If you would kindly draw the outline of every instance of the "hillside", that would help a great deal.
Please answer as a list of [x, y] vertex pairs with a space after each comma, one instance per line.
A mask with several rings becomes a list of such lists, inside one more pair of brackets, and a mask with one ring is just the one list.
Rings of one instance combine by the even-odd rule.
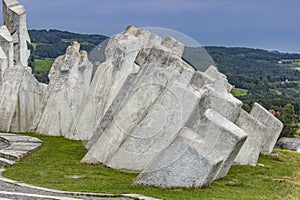
[[78, 34], [69, 32], [50, 29], [51, 30], [29, 30], [29, 34], [32, 42], [32, 46], [30, 47], [35, 58], [55, 58], [64, 53], [66, 49], [69, 45], [71, 41], [77, 41], [81, 43], [81, 49], [83, 50], [90, 51], [94, 48], [100, 43], [107, 38], [106, 36], [94, 34], [89, 35], [85, 34]]
[[[300, 58], [300, 54], [292, 54], [276, 52], [272, 52], [260, 49], [238, 48], [214, 47], [204, 47], [212, 57], [217, 65], [220, 71], [227, 75], [229, 82], [238, 88], [242, 88], [248, 90], [247, 96], [239, 97], [243, 100], [260, 100], [266, 107], [271, 108], [270, 104], [274, 105], [274, 99], [277, 98], [287, 102], [293, 101], [299, 105], [299, 99], [300, 91], [299, 87], [300, 83], [300, 73], [297, 69], [297, 63], [284, 64], [279, 61], [289, 59], [295, 60]], [[283, 102], [276, 102], [276, 106], [280, 106]], [[272, 103], [268, 102], [272, 98]]]
[[[214, 61], [221, 72], [227, 75], [228, 79], [231, 84], [235, 85], [236, 89], [233, 90], [233, 94], [243, 101], [245, 110], [250, 110], [252, 102], [257, 101], [268, 109], [273, 109], [281, 114], [284, 106], [290, 103], [294, 106], [295, 114], [298, 116], [296, 121], [299, 121], [300, 105], [300, 54], [282, 53], [275, 51], [268, 51], [260, 49], [256, 49], [236, 47], [232, 48], [224, 47], [206, 46], [205, 49], [213, 59], [205, 57], [206, 61], [201, 60], [202, 63], [211, 63]], [[30, 30], [29, 33], [32, 40], [30, 64], [36, 77], [42, 82], [48, 82], [47, 74], [54, 58], [63, 54], [71, 41], [77, 41], [81, 43], [81, 49], [89, 52], [108, 37], [95, 34], [91, 35], [74, 33], [56, 30]], [[197, 52], [192, 49], [188, 49], [188, 55], [184, 55], [192, 59], [197, 59]]]

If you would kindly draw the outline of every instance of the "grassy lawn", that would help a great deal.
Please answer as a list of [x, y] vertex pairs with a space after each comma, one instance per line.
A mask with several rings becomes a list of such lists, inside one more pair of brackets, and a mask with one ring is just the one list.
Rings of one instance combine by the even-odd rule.
[[34, 62], [35, 69], [33, 70], [36, 72], [49, 71], [54, 61], [53, 59], [48, 58], [46, 59], [35, 59]]
[[[85, 155], [86, 151], [83, 145], [80, 141], [73, 141], [67, 140], [61, 137], [56, 137], [36, 136], [44, 141], [41, 149], [27, 157], [21, 162], [9, 168], [5, 171], [4, 176], [9, 178], [27, 183], [50, 188], [62, 190], [92, 192], [117, 194], [126, 193], [136, 193], [164, 199], [266, 199], [297, 199], [300, 195], [300, 154], [282, 150], [275, 150], [279, 153], [279, 157], [261, 156], [259, 163], [263, 163], [264, 167], [237, 166], [233, 166], [229, 174], [226, 178], [214, 182], [209, 188], [203, 189], [189, 189], [183, 188], [163, 189], [155, 187], [134, 186], [132, 182], [137, 175], [136, 173], [125, 172], [115, 170], [99, 165], [93, 165], [83, 164], [78, 161]], [[79, 175], [84, 178], [79, 179], [72, 179], [68, 177], [73, 175]]]
[[248, 92], [248, 90], [239, 88], [233, 88], [231, 92], [233, 95], [233, 96], [237, 97], [246, 96]]

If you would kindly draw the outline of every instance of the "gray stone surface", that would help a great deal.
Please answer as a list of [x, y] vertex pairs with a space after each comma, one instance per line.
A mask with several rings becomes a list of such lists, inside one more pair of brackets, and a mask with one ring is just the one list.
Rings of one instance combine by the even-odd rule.
[[0, 157], [0, 166], [8, 167], [13, 165], [17, 162], [16, 161], [7, 159], [5, 158]]
[[2, 77], [7, 68], [15, 66], [14, 65], [14, 54], [13, 39], [9, 31], [5, 25], [4, 25], [0, 27], [0, 62], [1, 80], [2, 78]]
[[244, 131], [224, 117], [218, 113], [213, 110], [208, 109], [204, 114], [204, 116], [201, 120], [199, 127], [198, 132], [197, 132], [200, 136], [206, 143], [210, 145], [212, 151], [217, 151], [220, 156], [223, 160], [222, 166], [214, 178], [217, 179], [225, 177], [229, 171], [235, 159], [246, 139], [248, 135]]
[[2, 81], [0, 84], [0, 130], [7, 132], [28, 132], [32, 124], [32, 120], [40, 103], [43, 94], [46, 87], [44, 84], [39, 83], [31, 73], [28, 67], [24, 67], [20, 65], [16, 65], [7, 69], [4, 73]]
[[211, 144], [204, 141], [198, 134], [187, 128], [183, 128], [179, 133], [173, 142], [154, 159], [140, 174], [135, 181], [135, 184], [142, 185], [152, 185], [162, 187], [206, 187], [212, 183], [221, 166], [222, 166], [223, 160], [218, 151], [211, 149]]
[[[143, 127], [143, 120], [147, 121], [147, 117], [152, 117], [148, 114], [155, 104], [167, 91], [168, 85], [175, 81], [188, 85], [193, 74], [194, 70], [182, 61], [179, 57], [172, 55], [172, 51], [165, 48], [165, 47], [161, 45], [148, 49], [142, 49], [139, 53], [135, 62], [141, 69], [136, 74], [132, 74], [127, 80], [116, 97], [103, 119], [99, 124], [93, 136], [88, 143], [88, 147], [91, 147], [88, 155], [82, 160], [85, 162], [90, 162], [96, 157], [100, 162], [107, 163], [111, 160], [113, 155], [119, 147], [126, 139], [130, 135], [135, 134], [140, 131], [134, 132], [140, 123]], [[178, 106], [178, 100], [174, 93], [166, 94], [168, 99], [161, 101], [176, 101]], [[170, 137], [179, 131], [174, 132], [166, 131], [166, 137]], [[159, 126], [158, 129], [164, 127], [159, 124], [152, 123], [149, 128]], [[157, 109], [156, 115], [164, 114], [161, 109]], [[157, 106], [164, 107], [163, 103], [158, 102]], [[141, 134], [147, 133], [145, 127]], [[180, 106], [178, 111], [170, 109], [170, 111], [180, 112]], [[180, 113], [177, 113], [176, 117], [182, 117]], [[130, 146], [125, 141], [124, 145]], [[179, 99], [183, 99], [178, 94]], [[147, 137], [146, 135], [137, 137]], [[166, 139], [166, 143], [171, 142]]]
[[275, 146], [276, 148], [287, 149], [299, 152], [300, 154], [300, 138], [289, 138], [284, 137], [280, 138], [277, 142]]
[[241, 110], [241, 112], [236, 124], [238, 126], [245, 131], [248, 135], [247, 139], [236, 158], [234, 162], [239, 165], [256, 165], [258, 160], [262, 143], [262, 137], [265, 133], [267, 131], [265, 125], [261, 124], [258, 120], [251, 116], [250, 114], [243, 110]]
[[21, 182], [8, 179], [3, 177], [2, 174], [3, 171], [0, 167], [0, 199], [8, 198], [11, 199], [30, 200], [35, 199], [39, 200], [52, 199], [50, 200], [57, 199], [74, 199], [97, 200], [124, 200], [128, 199], [151, 200], [158, 200], [158, 199], [150, 197], [137, 194], [126, 194], [116, 195], [110, 194], [75, 192], [61, 191], [38, 187], [31, 185], [26, 184]]
[[86, 96], [90, 84], [92, 73], [92, 63], [88, 61], [87, 54], [85, 51], [79, 51], [80, 43], [74, 42], [68, 48], [65, 55], [58, 57], [53, 64], [50, 70], [49, 75], [50, 82], [46, 92], [34, 118], [32, 129], [35, 133], [54, 136], [65, 136], [69, 133], [74, 122], [75, 115], [77, 116], [84, 99]]
[[29, 35], [27, 30], [26, 17], [26, 12], [24, 8], [18, 1], [14, 0], [2, 0], [2, 4], [3, 24], [6, 25], [9, 31], [12, 36], [14, 43], [14, 59], [17, 64], [19, 63], [23, 66], [27, 66], [30, 53], [30, 52], [27, 47], [27, 43], [30, 43], [30, 40]]
[[225, 118], [234, 123], [238, 118], [239, 114], [239, 112], [242, 106], [242, 102], [234, 97], [231, 93], [225, 92], [219, 92], [218, 90], [223, 86], [224, 86], [222, 82], [220, 87], [208, 85], [204, 86], [203, 89], [205, 91], [204, 95], [203, 100], [201, 103], [200, 108], [203, 114], [206, 109], [212, 109], [214, 110], [225, 117]]
[[218, 92], [223, 93], [227, 93], [231, 91], [232, 89], [232, 85], [229, 83], [228, 82], [226, 75], [223, 74], [219, 72], [217, 68], [214, 66], [209, 66], [205, 71], [203, 75], [207, 77], [209, 77], [210, 80], [206, 80], [206, 84], [208, 83], [212, 83], [218, 91]]
[[32, 124], [32, 120], [35, 114], [40, 102], [46, 86], [37, 81], [32, 74], [31, 68], [27, 67], [27, 62], [29, 54], [30, 53], [27, 48], [27, 42], [30, 42], [26, 26], [26, 13], [24, 8], [17, 0], [3, 0], [2, 2], [3, 20], [2, 21], [4, 25], [0, 27], [0, 117], [0, 130], [7, 132], [28, 132]]
[[42, 143], [42, 141], [36, 138], [25, 136], [13, 134], [9, 134], [5, 133], [4, 134], [0, 133], [0, 140], [6, 143], [5, 147], [0, 148], [0, 166], [10, 166], [14, 164], [19, 161], [30, 153], [36, 150], [41, 147]]
[[4, 139], [5, 138], [0, 138], [0, 149], [8, 147], [10, 145], [8, 140]]
[[[197, 72], [181, 59], [185, 46], [171, 37], [163, 39], [145, 30], [130, 26], [122, 33], [114, 36], [110, 39], [105, 51], [106, 61], [99, 65], [92, 82], [92, 63], [88, 60], [86, 51], [79, 51], [80, 46], [76, 41], [67, 49], [66, 54], [56, 59], [49, 73], [49, 86], [38, 83], [27, 66], [28, 53], [27, 44], [30, 40], [26, 26], [26, 11], [16, 0], [3, 0], [3, 22], [5, 26], [0, 27], [0, 131], [25, 132], [30, 130], [40, 134], [65, 137], [71, 139], [88, 141], [86, 145], [89, 151], [82, 161], [90, 163], [102, 163], [109, 167], [120, 169], [143, 171], [137, 179], [135, 183], [168, 187], [206, 187], [214, 180], [226, 176], [234, 160], [241, 164], [253, 164], [257, 162], [258, 152], [271, 153], [283, 125], [262, 107], [255, 103], [250, 115], [241, 109], [242, 102], [230, 95], [232, 87], [228, 82], [226, 76], [218, 71], [216, 67], [210, 66], [203, 72]], [[38, 148], [42, 144], [39, 140], [14, 135], [2, 134], [2, 145], [0, 151], [1, 163], [12, 164]], [[250, 136], [242, 149], [247, 136], [246, 131]], [[36, 195], [31, 198], [41, 198]]]
[[[172, 153], [180, 150], [181, 146], [190, 147], [186, 140], [178, 136], [180, 131], [184, 127], [191, 130], [202, 139], [203, 143], [199, 144], [198, 153], [193, 154], [187, 153], [192, 158], [200, 159], [199, 155], [204, 155], [203, 148], [210, 146], [211, 152], [218, 156], [222, 161], [218, 170], [213, 176], [213, 180], [225, 177], [247, 138], [246, 131], [251, 132], [251, 137], [243, 150], [248, 152], [248, 157], [242, 156], [244, 160], [239, 164], [256, 164], [262, 140], [258, 138], [265, 130], [265, 124], [261, 123], [250, 115], [241, 110], [242, 102], [235, 98], [230, 93], [232, 87], [228, 82], [226, 76], [222, 74], [213, 66], [208, 67], [205, 72], [196, 72], [180, 58], [183, 48], [173, 38], [167, 38], [164, 42], [145, 48], [136, 49], [134, 57], [128, 58], [136, 70], [126, 74], [122, 82], [118, 82], [117, 91], [105, 85], [99, 77], [93, 80], [91, 92], [92, 96], [99, 87], [97, 95], [104, 97], [102, 100], [109, 104], [101, 107], [101, 115], [94, 113], [90, 116], [96, 117], [91, 128], [85, 115], [81, 118], [82, 122], [87, 121], [87, 125], [93, 134], [82, 136], [86, 139], [90, 138], [86, 146], [89, 151], [82, 160], [82, 162], [93, 163], [102, 163], [111, 168], [139, 171], [143, 171], [138, 180], [140, 184], [170, 187], [182, 186], [187, 187], [203, 187], [211, 183], [211, 179], [204, 179], [215, 169], [216, 163], [212, 161], [208, 168], [202, 167], [208, 173], [202, 177], [204, 181], [195, 185], [184, 182], [180, 175], [169, 177], [167, 172], [180, 173], [184, 167], [186, 157], [175, 161], [163, 169], [159, 167], [162, 163], [166, 164], [170, 161], [167, 157], [174, 157]], [[113, 45], [119, 44], [117, 39], [131, 38], [121, 47], [127, 50], [126, 45], [131, 46], [137, 39], [132, 39], [132, 34], [140, 36], [147, 40], [154, 39], [147, 37], [148, 33], [129, 26], [129, 31], [112, 38], [107, 48], [116, 49]], [[114, 57], [108, 57], [103, 66], [109, 65], [113, 66], [125, 57], [121, 54]], [[92, 109], [93, 103], [88, 103], [83, 109]], [[196, 164], [191, 160], [189, 170]], [[188, 176], [193, 173], [188, 171], [182, 177]], [[98, 74], [103, 73], [99, 67]], [[175, 144], [179, 145], [177, 150]], [[119, 65], [123, 67], [129, 66]]]
[[142, 48], [151, 48], [152, 46], [161, 45], [162, 39], [155, 35], [143, 29], [139, 29], [129, 26], [124, 33], [115, 35], [110, 39], [105, 51], [106, 57], [106, 61], [98, 66], [97, 70], [92, 82], [88, 93], [88, 97], [85, 101], [82, 108], [78, 114], [72, 129], [67, 136], [69, 138], [85, 140], [89, 140], [93, 136], [98, 125], [101, 121], [128, 78], [139, 71], [140, 71], [139, 67], [135, 63], [136, 56]]
[[40, 139], [28, 136], [15, 134], [7, 133], [0, 133], [1, 138], [6, 140], [12, 143], [13, 142], [17, 142], [21, 143], [19, 142], [26, 143], [42, 143], [42, 141]]
[[[146, 112], [147, 114], [139, 121], [134, 121], [133, 117], [129, 121], [122, 120], [126, 118], [126, 116], [117, 122], [120, 129], [128, 131], [124, 136], [122, 142], [121, 140], [118, 146], [117, 143], [112, 143], [117, 149], [106, 160], [106, 165], [118, 169], [141, 170], [161, 151], [169, 144], [170, 144], [176, 135], [184, 125], [189, 118], [190, 114], [199, 103], [201, 96], [201, 94], [197, 92], [192, 88], [183, 84], [179, 84], [178, 82], [174, 82], [173, 84], [169, 85], [161, 95]], [[106, 150], [102, 148], [100, 150], [98, 147], [100, 141], [103, 142], [103, 146], [106, 141], [101, 138], [97, 143], [97, 153], [101, 150], [107, 152], [115, 148], [110, 147]], [[129, 123], [133, 124], [132, 129], [126, 129], [126, 127]], [[135, 107], [136, 103], [133, 102], [130, 106]], [[113, 134], [110, 132], [105, 132], [102, 134]], [[129, 113], [130, 108], [124, 113]]]
[[262, 136], [262, 140], [261, 153], [267, 154], [271, 154], [272, 151], [280, 134], [282, 130], [283, 126], [282, 122], [280, 121], [268, 111], [260, 105], [258, 103], [254, 103], [254, 104], [250, 113], [250, 115], [257, 119], [260, 122], [266, 127], [266, 131], [264, 132]]

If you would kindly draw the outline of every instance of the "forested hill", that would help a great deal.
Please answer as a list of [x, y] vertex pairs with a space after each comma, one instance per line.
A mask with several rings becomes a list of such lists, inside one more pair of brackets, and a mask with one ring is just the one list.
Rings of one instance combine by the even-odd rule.
[[[262, 80], [270, 82], [278, 81], [293, 80], [299, 80], [300, 73], [297, 69], [297, 64], [292, 68], [290, 68], [294, 66], [286, 64], [291, 64], [299, 59], [300, 59], [300, 54], [282, 53], [274, 51], [268, 51], [260, 49], [256, 49], [236, 47], [204, 47], [207, 51], [212, 57], [218, 66], [219, 70], [228, 75], [236, 75], [245, 76], [245, 78], [250, 78]], [[281, 60], [282, 61], [287, 63], [282, 64]]]
[[81, 49], [83, 50], [90, 51], [104, 40], [108, 38], [107, 36], [96, 34], [81, 34], [73, 33], [65, 31], [54, 30], [50, 29], [51, 30], [29, 30], [29, 34], [31, 39], [32, 44], [30, 47], [30, 49], [33, 54], [35, 58], [55, 58], [64, 53], [69, 45], [71, 41], [77, 41], [81, 43]]
[[[249, 100], [253, 101], [256, 100], [260, 100], [265, 106], [269, 108], [273, 105], [279, 106], [287, 102], [298, 102], [296, 106], [298, 108], [300, 101], [300, 58], [300, 54], [283, 53], [258, 49], [242, 48], [238, 47], [234, 48], [218, 47], [204, 47], [214, 60], [220, 71], [227, 75], [229, 82], [238, 88], [242, 88], [248, 91], [247, 95], [239, 97], [245, 101]], [[277, 98], [277, 102], [273, 100]]]
[[[242, 82], [253, 82], [253, 79], [263, 81], [272, 82], [290, 80], [290, 81], [299, 80], [300, 70], [291, 70], [292, 65], [282, 64], [278, 64], [282, 60], [293, 60], [300, 59], [300, 54], [295, 54], [265, 51], [267, 50], [235, 47], [236, 48], [216, 47], [207, 46], [205, 48], [217, 65], [220, 71], [226, 74], [231, 82], [238, 87], [249, 87], [246, 85], [242, 85], [237, 80], [244, 79], [246, 80]], [[77, 41], [81, 43], [81, 49], [89, 52], [108, 37], [104, 36], [105, 35], [91, 34], [93, 35], [73, 33], [65, 31], [53, 30], [29, 30], [32, 44], [30, 47], [32, 54], [36, 59], [55, 58], [64, 53], [71, 41]]]
[[[286, 104], [291, 103], [294, 107], [297, 115], [299, 116], [300, 108], [300, 54], [282, 53], [275, 51], [268, 51], [260, 49], [242, 48], [238, 47], [234, 48], [223, 47], [207, 46], [205, 48], [212, 58], [221, 72], [227, 75], [229, 82], [237, 87], [232, 93], [244, 102], [244, 108], [248, 111], [255, 100], [259, 102], [268, 109], [273, 109], [280, 112]], [[63, 31], [55, 30], [30, 30], [29, 32], [32, 42], [30, 63], [37, 78], [43, 82], [47, 82], [47, 77], [48, 71], [54, 58], [65, 53], [65, 51], [70, 42], [75, 40], [81, 43], [81, 49], [85, 50], [89, 52], [95, 47], [107, 38], [106, 36], [94, 34], [93, 35], [79, 34]]]

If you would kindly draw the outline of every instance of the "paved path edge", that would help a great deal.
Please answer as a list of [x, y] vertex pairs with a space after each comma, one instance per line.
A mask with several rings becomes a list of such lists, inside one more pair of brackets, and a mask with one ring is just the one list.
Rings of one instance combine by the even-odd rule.
[[134, 199], [145, 200], [159, 200], [159, 199], [151, 197], [141, 195], [137, 194], [122, 194], [118, 195], [112, 194], [92, 193], [81, 192], [77, 192], [63, 191], [46, 188], [36, 186], [28, 184], [18, 181], [13, 180], [3, 177], [3, 172], [6, 170], [4, 169], [0, 169], [0, 181], [11, 184], [23, 187], [34, 189], [47, 192], [51, 192], [59, 194], [79, 196], [86, 196], [105, 197], [125, 197]]

